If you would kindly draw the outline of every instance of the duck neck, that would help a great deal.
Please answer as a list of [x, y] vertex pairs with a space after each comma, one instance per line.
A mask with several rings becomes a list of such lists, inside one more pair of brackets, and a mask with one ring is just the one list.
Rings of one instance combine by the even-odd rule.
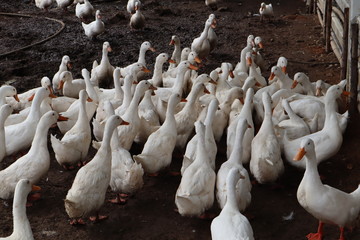
[[231, 209], [237, 211], [235, 212], [239, 212], [239, 209], [236, 198], [236, 190], [237, 178], [236, 180], [234, 173], [227, 178], [226, 188], [227, 190], [226, 195], [227, 193], [227, 199], [225, 204], [224, 209]]
[[[331, 124], [335, 122], [337, 123], [337, 118], [336, 113], [337, 105], [336, 98], [330, 94], [327, 94], [325, 97], [325, 117], [324, 128], [329, 126], [332, 127], [335, 125]], [[334, 124], [337, 125], [339, 125], [338, 124]]]
[[26, 237], [32, 236], [32, 232], [30, 224], [26, 214], [26, 197], [22, 196], [18, 196], [18, 194], [17, 194], [14, 199], [13, 206], [13, 223], [14, 227], [13, 230], [13, 234], [21, 232], [24, 233], [21, 235], [28, 236]]
[[39, 94], [40, 93], [36, 94], [35, 95], [33, 102], [31, 106], [29, 115], [28, 115], [27, 119], [37, 120], [38, 121], [41, 117], [40, 106], [44, 98], [39, 95]]
[[36, 128], [36, 131], [30, 148], [29, 153], [33, 151], [38, 151], [39, 149], [44, 147], [47, 148], [47, 139], [48, 131], [50, 127], [50, 125], [46, 123], [46, 118], [41, 118]]
[[146, 61], [145, 56], [147, 49], [143, 48], [140, 48], [138, 60], [138, 62], [144, 64], [146, 67]]
[[159, 87], [162, 83], [162, 79], [163, 65], [164, 64], [163, 62], [158, 60], [158, 61], [155, 62], [154, 70], [152, 80], [152, 84], [157, 87], [158, 85]]
[[132, 99], [131, 89], [132, 85], [132, 78], [133, 77], [129, 76], [129, 79], [125, 79], [124, 84], [124, 96], [122, 105], [123, 105], [127, 108], [129, 106]]
[[114, 78], [115, 94], [115, 99], [123, 99], [124, 95], [124, 93], [121, 87], [120, 80], [118, 77], [116, 78]]
[[87, 126], [89, 120], [87, 116], [86, 107], [86, 99], [80, 99], [80, 101], [78, 117], [77, 121], [75, 125], [78, 127], [79, 126]]
[[[109, 62], [108, 56], [108, 52], [107, 48], [103, 48], [102, 53], [102, 58], [100, 63], [101, 64], [99, 65], [104, 64], [108, 62]], [[101, 21], [101, 20], [97, 18], [97, 21]]]
[[[126, 110], [124, 115], [123, 116], [131, 114], [135, 114], [131, 117], [137, 116], [137, 118], [139, 117], [138, 114], [138, 107], [140, 100], [143, 95], [144, 94], [140, 93], [139, 88], [136, 88], [134, 95], [131, 101], [129, 106]], [[128, 120], [129, 120], [128, 116], [126, 116], [125, 119]]]
[[208, 33], [209, 27], [210, 29], [210, 24], [205, 24], [205, 25], [204, 29], [199, 38], [200, 38], [201, 43], [202, 42], [206, 39], [207, 39]]
[[311, 180], [310, 184], [313, 186], [322, 184], [321, 181], [318, 171], [316, 159], [315, 160], [316, 156], [314, 152], [312, 153], [308, 152], [306, 157], [305, 158], [306, 164], [306, 168], [303, 179], [311, 179]]
[[176, 93], [180, 95], [181, 96], [182, 96], [183, 90], [182, 91], [183, 87], [184, 78], [186, 71], [178, 71], [178, 73], [177, 73], [175, 82], [173, 86], [173, 93]]
[[172, 59], [176, 61], [177, 65], [180, 62], [181, 58], [181, 51], [180, 42], [176, 41], [175, 41], [173, 54], [172, 55]]
[[[235, 163], [242, 165], [242, 162], [241, 157], [243, 153], [243, 140], [246, 129], [247, 128], [245, 128], [247, 124], [242, 126], [238, 129], [238, 126], [236, 130], [237, 131], [235, 137], [234, 147], [230, 155], [229, 160]], [[241, 122], [241, 119], [240, 120]]]
[[107, 122], [105, 126], [103, 140], [101, 146], [98, 151], [104, 151], [108, 153], [112, 152], [111, 151], [111, 146], [110, 144], [112, 139], [113, 133], [116, 133], [117, 136], [117, 130], [116, 132], [114, 131], [118, 129], [117, 128], [113, 126], [110, 126], [108, 122]]
[[272, 111], [270, 103], [264, 103], [264, 119], [262, 123], [261, 127], [259, 131], [264, 128], [266, 128], [271, 131], [274, 132], [273, 124], [272, 119]]
[[169, 103], [166, 110], [166, 115], [165, 120], [162, 126], [166, 126], [166, 128], [176, 129], [176, 125], [175, 114], [175, 104], [169, 102]]

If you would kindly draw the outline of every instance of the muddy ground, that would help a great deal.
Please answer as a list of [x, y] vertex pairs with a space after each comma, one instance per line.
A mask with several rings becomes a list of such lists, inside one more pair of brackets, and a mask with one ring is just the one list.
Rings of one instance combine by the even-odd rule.
[[[60, 9], [53, 8], [46, 12], [36, 8], [34, 3], [26, 0], [13, 0], [0, 2], [0, 12], [28, 14], [33, 18], [0, 15], [0, 84], [7, 82], [17, 87], [18, 93], [39, 85], [42, 76], [52, 77], [57, 70], [63, 55], [69, 55], [73, 63], [72, 74], [76, 77], [80, 77], [82, 67], [90, 70], [93, 60], [101, 58], [101, 46], [104, 41], [109, 41], [113, 49], [109, 56], [111, 63], [116, 66], [125, 66], [137, 60], [140, 43], [148, 39], [158, 51], [154, 53], [150, 52], [146, 55], [148, 66], [152, 70], [156, 55], [162, 52], [172, 53], [172, 47], [168, 45], [172, 35], [179, 35], [182, 47], [189, 46], [194, 38], [199, 35], [209, 14], [214, 12], [205, 6], [204, 1], [168, 0], [164, 1], [144, 0], [143, 13], [147, 20], [145, 29], [136, 32], [129, 28], [129, 16], [125, 9], [126, 1], [93, 1], [94, 8], [102, 10], [107, 32], [92, 41], [85, 36], [79, 20], [74, 16], [74, 5], [66, 12]], [[42, 188], [42, 198], [31, 207], [26, 210], [36, 239], [154, 239], [158, 240], [179, 239], [195, 240], [210, 239], [210, 220], [181, 217], [175, 210], [174, 197], [181, 177], [168, 176], [152, 177], [144, 176], [145, 186], [125, 205], [112, 205], [106, 201], [100, 213], [109, 215], [109, 219], [103, 222], [79, 227], [71, 227], [64, 206], [63, 201], [77, 171], [65, 171], [59, 166], [49, 145], [51, 156], [51, 169], [39, 184]], [[271, 22], [260, 23], [259, 17], [252, 15], [257, 13], [261, 0], [236, 0], [219, 3], [220, 10], [214, 11], [218, 20], [216, 31], [219, 37], [219, 44], [199, 71], [208, 73], [225, 61], [235, 64], [239, 61], [240, 51], [245, 46], [247, 35], [252, 34], [262, 37], [265, 47], [265, 58], [269, 68], [262, 74], [268, 78], [270, 68], [281, 54], [289, 59], [288, 71], [291, 76], [300, 71], [307, 73], [311, 80], [323, 79], [331, 83], [339, 82], [340, 68], [334, 53], [325, 54], [322, 30], [316, 15], [307, 15], [304, 2], [299, 0], [286, 0], [272, 1], [276, 18]], [[287, 165], [284, 174], [275, 186], [254, 185], [252, 191], [252, 203], [245, 213], [248, 217], [253, 228], [256, 239], [305, 239], [305, 235], [316, 230], [318, 222], [300, 207], [296, 198], [297, 187], [301, 180], [303, 172]], [[339, 153], [318, 167], [325, 183], [349, 192], [356, 188], [360, 180], [360, 168], [359, 157], [360, 151], [359, 130], [354, 121], [346, 131], [343, 145]], [[12, 201], [0, 201], [0, 236], [10, 235], [12, 231]], [[43, 17], [59, 19], [65, 23], [65, 29], [57, 36], [42, 44], [4, 56], [7, 52], [12, 51], [45, 38], [56, 32], [62, 26]], [[225, 160], [226, 152], [224, 137], [218, 147], [217, 168]], [[325, 240], [338, 239], [338, 229], [334, 226], [325, 226]], [[182, 151], [176, 150], [171, 169], [180, 170]], [[346, 233], [346, 239], [360, 239], [360, 230]], [[8, 166], [14, 159], [9, 157], [1, 163], [1, 168]], [[130, 152], [135, 153], [141, 151], [141, 146], [134, 146]], [[220, 211], [215, 203], [211, 211], [217, 215]], [[293, 219], [286, 221], [282, 218], [293, 212]], [[94, 155], [95, 151], [91, 149], [88, 159]], [[109, 191], [106, 199], [112, 198], [113, 194]], [[50, 133], [57, 132], [55, 128]]]

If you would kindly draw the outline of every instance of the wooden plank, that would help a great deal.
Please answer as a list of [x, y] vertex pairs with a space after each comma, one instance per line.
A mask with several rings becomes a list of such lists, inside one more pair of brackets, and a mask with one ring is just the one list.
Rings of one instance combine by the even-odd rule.
[[343, 48], [342, 55], [340, 63], [341, 63], [341, 69], [340, 80], [347, 78], [348, 54], [348, 50], [349, 32], [349, 8], [345, 8], [344, 11], [343, 33], [343, 40], [342, 38], [343, 44]]
[[327, 0], [326, 3], [326, 7], [325, 24], [325, 50], [328, 54], [329, 53], [331, 48], [330, 41], [331, 34], [332, 12], [332, 0]]
[[350, 0], [335, 0], [336, 3], [342, 11], [343, 13], [344, 11], [345, 8], [349, 8], [350, 6]]
[[325, 1], [327, 0], [318, 0], [317, 5], [322, 15], [326, 14], [325, 13]]
[[339, 44], [339, 49], [341, 52], [343, 48], [342, 44], [343, 34], [343, 28], [342, 23], [335, 13], [332, 13], [332, 24], [331, 22], [332, 29], [334, 36], [333, 35], [333, 39], [334, 37], [336, 42], [338, 46]]
[[350, 74], [351, 72], [350, 80], [350, 84], [347, 84], [351, 94], [350, 98], [349, 109], [349, 113], [350, 121], [352, 121], [355, 117], [356, 119], [356, 114], [358, 114], [357, 105], [357, 96], [358, 92], [357, 88], [358, 86], [359, 72], [358, 68], [359, 58], [358, 48], [359, 46], [359, 24], [357, 23], [352, 23], [351, 26], [351, 51]]

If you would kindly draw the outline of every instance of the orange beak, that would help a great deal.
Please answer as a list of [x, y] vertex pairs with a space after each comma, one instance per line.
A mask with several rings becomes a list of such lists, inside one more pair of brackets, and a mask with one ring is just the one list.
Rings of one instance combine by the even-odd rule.
[[153, 52], [157, 51], [153, 48], [151, 47], [148, 49], [151, 50]]
[[125, 122], [124, 119], [120, 125], [129, 125], [130, 123], [126, 121]]
[[217, 82], [212, 79], [208, 82], [215, 85], [217, 85]]
[[258, 82], [257, 83], [256, 81], [255, 86], [259, 87], [263, 86]]
[[67, 121], [68, 119], [69, 118], [59, 115], [58, 119], [56, 120], [61, 121]]
[[32, 190], [30, 191], [40, 191], [41, 189], [41, 187], [34, 185], [32, 185]]
[[17, 102], [20, 102], [20, 100], [17, 94], [15, 94], [14, 97]]
[[284, 67], [281, 67], [282, 72], [286, 74], [287, 67], [286, 66], [282, 66]]
[[149, 89], [153, 90], [157, 90], [157, 88], [155, 86], [151, 85], [150, 85]]
[[49, 97], [52, 98], [57, 98], [57, 96], [50, 92]]
[[349, 91], [344, 91], [343, 90], [342, 95], [349, 97], [351, 94]]
[[234, 78], [235, 77], [232, 70], [231, 72], [230, 70], [229, 74], [231, 78]]
[[112, 48], [110, 47], [108, 47], [107, 50], [108, 52], [112, 52]]
[[260, 48], [261, 49], [265, 48], [264, 47], [262, 43], [263, 42], [259, 42], [259, 44], [258, 44]]
[[294, 161], [298, 161], [302, 159], [306, 153], [306, 152], [304, 148], [300, 148], [298, 152], [294, 158], [293, 159]]
[[151, 71], [145, 67], [144, 67], [140, 70], [147, 73], [151, 73]]
[[93, 101], [89, 96], [87, 99], [88, 102], [93, 102]]
[[314, 95], [319, 96], [321, 95], [321, 88], [317, 88], [316, 90], [316, 94]]
[[246, 60], [248, 65], [251, 66], [252, 64], [252, 59], [251, 58], [247, 58]]
[[53, 90], [51, 86], [48, 86], [48, 88], [51, 94], [52, 92], [53, 94]]
[[206, 87], [204, 89], [204, 93], [206, 94], [210, 94], [210, 93]]
[[269, 78], [269, 81], [273, 80], [275, 76], [275, 75], [272, 71], [271, 74]]
[[28, 99], [28, 101], [32, 101], [34, 98], [35, 94], [31, 95]]
[[172, 60], [174, 59], [169, 59], [168, 62], [171, 63], [176, 64], [176, 61]]
[[58, 87], [58, 90], [63, 89], [64, 81], [61, 80]]
[[175, 43], [174, 39], [173, 41], [172, 39], [169, 44], [170, 45], [174, 45]]
[[180, 102], [187, 102], [187, 99], [181, 99]]
[[194, 57], [195, 62], [200, 63], [202, 62], [200, 58], [196, 56], [195, 59]]
[[291, 88], [292, 89], [293, 89], [298, 85], [298, 81], [294, 80], [292, 85]]
[[193, 70], [198, 70], [198, 67], [194, 66], [196, 65], [190, 64], [189, 68]]
[[244, 105], [244, 99], [243, 98], [239, 98], [240, 102]]

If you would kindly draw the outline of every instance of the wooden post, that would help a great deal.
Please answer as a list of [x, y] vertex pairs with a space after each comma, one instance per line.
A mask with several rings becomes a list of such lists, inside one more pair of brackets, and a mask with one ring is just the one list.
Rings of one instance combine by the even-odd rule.
[[359, 38], [358, 40], [359, 32], [359, 25], [356, 23], [352, 23], [351, 26], [351, 63], [350, 67], [351, 69], [350, 86], [348, 86], [349, 89], [351, 94], [350, 98], [349, 109], [349, 115], [350, 121], [356, 117], [357, 109], [357, 96], [358, 92], [357, 89], [359, 76], [358, 71], [358, 50]]
[[343, 45], [341, 61], [341, 73], [340, 80], [347, 78], [348, 55], [348, 51], [349, 33], [349, 8], [345, 8], [344, 11], [343, 33]]
[[326, 36], [327, 22], [328, 6], [328, 0], [324, 0], [325, 4], [324, 2], [325, 6], [325, 10], [323, 14], [323, 35], [326, 42]]
[[326, 7], [327, 5], [326, 12], [326, 17], [325, 22], [326, 20], [325, 29], [325, 40], [326, 44], [325, 45], [325, 49], [326, 53], [329, 53], [331, 49], [330, 39], [331, 35], [331, 25], [332, 15], [331, 17], [332, 9], [332, 0], [327, 0], [326, 3], [327, 1]]

